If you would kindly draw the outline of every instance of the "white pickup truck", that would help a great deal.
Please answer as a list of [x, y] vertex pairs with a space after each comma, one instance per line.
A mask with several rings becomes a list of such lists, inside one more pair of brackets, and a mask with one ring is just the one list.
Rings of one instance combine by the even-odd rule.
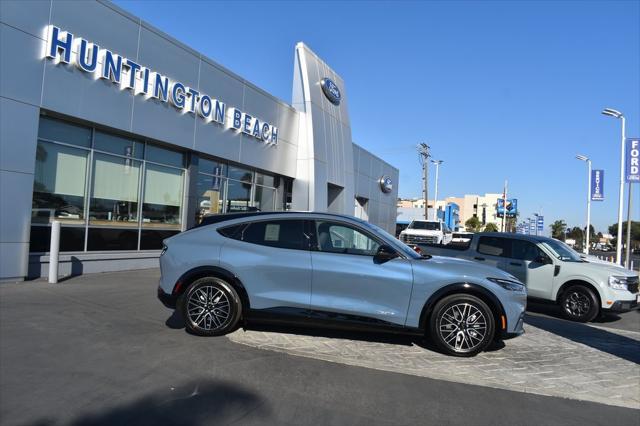
[[444, 247], [418, 244], [424, 254], [461, 258], [475, 261], [499, 268], [511, 274], [527, 286], [528, 297], [553, 301], [559, 304], [566, 318], [575, 321], [584, 322], [591, 321], [602, 312], [624, 312], [637, 308], [640, 301], [638, 274], [610, 263], [594, 262], [582, 257], [561, 241], [545, 237], [499, 233], [481, 233], [473, 235], [468, 245], [455, 244]]
[[433, 220], [413, 220], [408, 226], [408, 227], [399, 234], [399, 239], [408, 245], [423, 244], [441, 244], [445, 245], [452, 241], [452, 232], [445, 223]]

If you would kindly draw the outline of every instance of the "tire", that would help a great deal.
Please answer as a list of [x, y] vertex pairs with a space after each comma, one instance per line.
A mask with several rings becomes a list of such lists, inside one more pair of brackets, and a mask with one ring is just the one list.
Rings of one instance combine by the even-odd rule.
[[202, 336], [217, 336], [226, 334], [235, 330], [242, 314], [242, 304], [239, 296], [232, 286], [220, 278], [210, 276], [197, 279], [191, 283], [181, 298], [179, 305], [188, 332]]
[[466, 294], [454, 294], [441, 299], [435, 306], [431, 318], [429, 328], [432, 341], [443, 352], [449, 355], [464, 357], [474, 356], [485, 349], [493, 340], [495, 329], [495, 321], [493, 312], [485, 302], [474, 296]]
[[589, 322], [596, 318], [600, 312], [599, 302], [598, 298], [592, 289], [582, 285], [573, 285], [564, 291], [559, 301], [563, 315], [566, 319], [577, 322]]

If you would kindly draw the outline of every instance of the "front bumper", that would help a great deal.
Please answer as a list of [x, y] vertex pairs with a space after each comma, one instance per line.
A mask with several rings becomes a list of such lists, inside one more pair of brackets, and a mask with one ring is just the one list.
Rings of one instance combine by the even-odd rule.
[[177, 297], [173, 295], [165, 293], [163, 289], [159, 286], [157, 290], [157, 295], [158, 299], [162, 302], [164, 306], [171, 309], [175, 309], [177, 304]]
[[519, 336], [524, 333], [524, 320], [525, 312], [522, 312], [516, 323], [515, 327], [511, 331], [503, 330], [500, 334], [501, 339], [506, 340], [514, 338]]
[[614, 313], [622, 313], [630, 311], [638, 308], [638, 304], [637, 300], [624, 300], [622, 301], [618, 300], [613, 303], [610, 308], [604, 309], [604, 311]]

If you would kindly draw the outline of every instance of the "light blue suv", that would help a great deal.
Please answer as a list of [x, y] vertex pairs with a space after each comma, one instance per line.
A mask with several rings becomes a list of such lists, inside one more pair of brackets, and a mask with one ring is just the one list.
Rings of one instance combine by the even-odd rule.
[[481, 351], [494, 340], [517, 336], [523, 332], [523, 316], [526, 304], [526, 289], [516, 278], [496, 268], [451, 258], [422, 256], [380, 228], [353, 217], [321, 213], [292, 212], [252, 213], [207, 216], [201, 225], [166, 240], [160, 263], [162, 275], [157, 297], [167, 306], [181, 310], [188, 331], [201, 335], [221, 335], [235, 330], [240, 323], [256, 321], [283, 321], [330, 327], [367, 328], [429, 336], [443, 352], [458, 356], [471, 356]]

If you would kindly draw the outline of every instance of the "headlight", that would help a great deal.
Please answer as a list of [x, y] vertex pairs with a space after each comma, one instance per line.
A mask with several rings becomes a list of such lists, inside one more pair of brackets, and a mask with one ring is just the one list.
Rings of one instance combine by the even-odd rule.
[[608, 282], [609, 286], [613, 289], [620, 290], [628, 290], [627, 282], [627, 278], [623, 276], [610, 276]]
[[495, 278], [487, 277], [488, 280], [497, 284], [507, 290], [514, 291], [522, 292], [525, 290], [525, 286], [519, 282], [506, 279], [499, 278]]

